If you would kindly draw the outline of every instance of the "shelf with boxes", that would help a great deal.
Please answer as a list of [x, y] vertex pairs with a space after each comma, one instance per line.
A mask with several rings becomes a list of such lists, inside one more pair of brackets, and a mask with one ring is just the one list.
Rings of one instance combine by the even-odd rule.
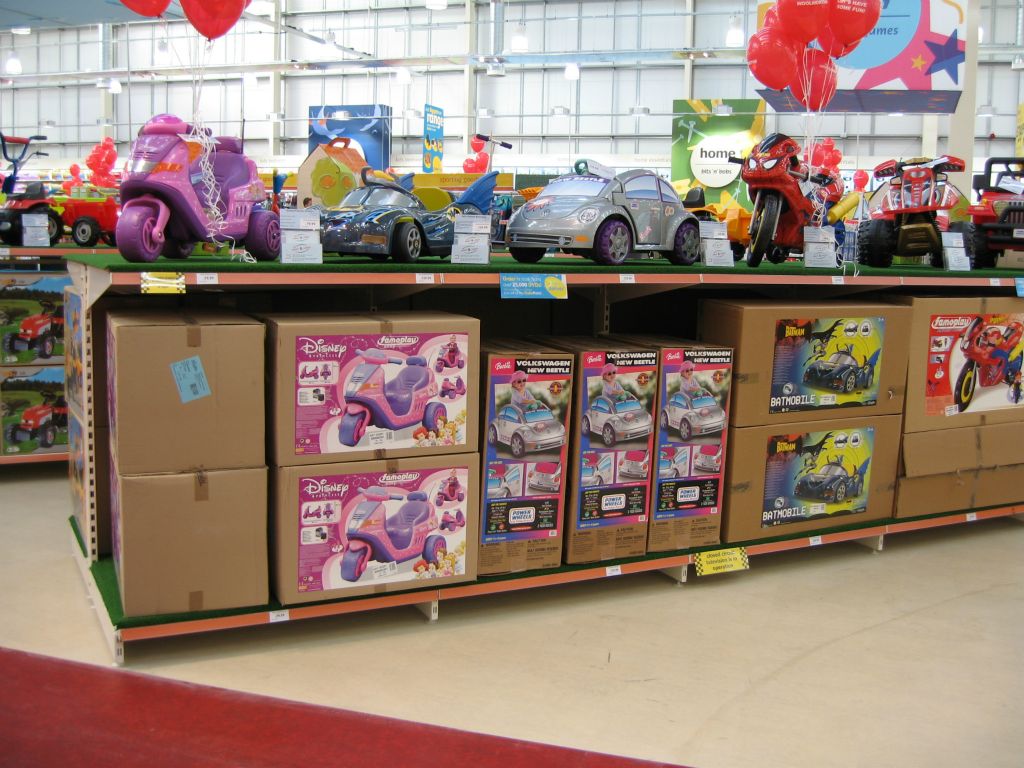
[[[927, 310], [896, 294], [884, 301], [773, 302], [715, 298], [702, 301], [702, 344], [646, 335], [489, 340], [479, 349], [477, 320], [419, 310], [351, 315], [210, 313], [187, 296], [225, 290], [220, 282], [206, 281], [175, 297], [123, 296], [102, 269], [76, 264], [71, 269], [82, 304], [80, 381], [68, 388], [81, 394], [90, 427], [83, 436], [85, 494], [79, 519], [89, 580], [119, 578], [108, 622], [119, 642], [397, 605], [418, 605], [432, 617], [445, 599], [661, 569], [681, 580], [699, 549], [743, 546], [749, 555], [971, 520], [1019, 513], [1014, 485], [962, 493], [955, 508], [900, 494], [920, 472], [921, 461], [900, 456], [901, 414], [919, 402], [906, 391], [908, 360], [922, 363], [940, 352], [918, 349], [914, 334]], [[170, 519], [172, 511], [208, 523], [215, 508], [221, 527], [198, 545], [191, 530], [145, 521], [145, 514]], [[1008, 331], [1015, 298], [974, 298], [984, 326]], [[943, 406], [943, 416], [954, 429], [973, 429], [956, 418], [990, 404], [981, 373], [976, 396], [963, 410]], [[232, 530], [269, 511], [270, 539], [232, 537]], [[960, 368], [961, 343], [942, 340], [946, 369]], [[267, 370], [268, 450], [263, 452], [263, 370]], [[114, 498], [114, 535], [104, 534], [104, 499]], [[493, 302], [487, 311], [501, 318], [525, 305]], [[989, 471], [993, 453], [980, 451], [971, 471]], [[246, 337], [244, 327], [268, 336], [266, 366], [262, 341]], [[615, 299], [611, 290], [587, 293], [600, 304]], [[1004, 437], [993, 431], [978, 438], [999, 447]], [[118, 569], [104, 550], [104, 540], [113, 540]], [[242, 445], [260, 450], [235, 461]], [[972, 333], [973, 320], [950, 334]]]

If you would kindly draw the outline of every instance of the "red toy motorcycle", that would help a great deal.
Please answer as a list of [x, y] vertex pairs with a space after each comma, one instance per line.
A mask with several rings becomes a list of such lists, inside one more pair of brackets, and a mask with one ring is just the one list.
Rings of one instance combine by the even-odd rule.
[[[960, 191], [947, 181], [947, 172], [964, 171], [964, 160], [946, 154], [936, 159], [914, 158], [904, 161], [889, 160], [874, 168], [875, 179], [889, 179], [870, 198], [871, 218], [861, 222], [858, 228], [857, 252], [859, 262], [874, 267], [890, 267], [895, 254], [914, 257], [929, 254], [932, 266], [941, 268], [943, 264], [943, 248], [937, 212], [953, 208], [961, 198]], [[965, 250], [973, 266], [974, 225], [968, 222], [949, 224], [949, 231], [963, 232]]]
[[954, 391], [954, 398], [959, 413], [965, 411], [971, 403], [978, 383], [979, 371], [981, 387], [991, 387], [1003, 382], [1010, 387], [1015, 403], [1020, 401], [1021, 371], [1023, 354], [1015, 349], [1024, 335], [1024, 325], [1018, 322], [1010, 322], [1004, 326], [986, 325], [980, 317], [976, 317], [964, 333], [960, 342], [960, 348], [966, 358], [957, 380]]
[[821, 173], [811, 175], [809, 168], [801, 161], [801, 147], [795, 140], [781, 133], [769, 134], [746, 158], [730, 157], [730, 162], [742, 164], [741, 177], [747, 186], [754, 205], [750, 228], [749, 267], [757, 267], [766, 256], [771, 263], [783, 263], [790, 249], [802, 250], [804, 243], [804, 226], [823, 226], [827, 201], [835, 202], [842, 197], [843, 180]]

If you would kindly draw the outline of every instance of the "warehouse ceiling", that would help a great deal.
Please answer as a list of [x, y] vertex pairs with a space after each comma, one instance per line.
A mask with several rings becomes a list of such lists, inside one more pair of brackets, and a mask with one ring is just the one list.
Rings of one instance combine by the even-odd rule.
[[[36, 0], [15, 2], [14, 0], [0, 0], [0, 31], [14, 27], [47, 28], [85, 26], [103, 23], [121, 23], [144, 20], [141, 16], [131, 11], [118, 0]], [[168, 9], [165, 15], [170, 19], [177, 19], [182, 17], [180, 6], [175, 1]]]

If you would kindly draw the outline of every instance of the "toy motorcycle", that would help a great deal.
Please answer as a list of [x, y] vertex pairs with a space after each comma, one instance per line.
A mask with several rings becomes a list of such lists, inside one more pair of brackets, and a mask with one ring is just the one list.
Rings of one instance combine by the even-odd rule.
[[1011, 322], [1004, 327], [992, 325], [986, 326], [980, 317], [976, 317], [964, 333], [959, 344], [966, 360], [955, 383], [954, 398], [959, 413], [969, 407], [975, 393], [980, 373], [980, 385], [989, 388], [1003, 382], [1012, 389], [1010, 394], [1018, 398], [1024, 353], [1016, 349], [1024, 334], [1024, 325], [1018, 322]]
[[18, 331], [5, 334], [2, 341], [3, 353], [12, 354], [33, 349], [40, 360], [52, 357], [58, 340], [62, 340], [64, 336], [64, 324], [63, 305], [57, 305], [53, 301], [40, 301], [41, 312], [23, 319], [20, 323]]
[[440, 397], [451, 399], [455, 399], [465, 394], [466, 390], [465, 384], [461, 376], [457, 376], [453, 383], [448, 377], [443, 379], [440, 389]]
[[4, 431], [4, 441], [9, 447], [36, 439], [40, 448], [49, 448], [54, 445], [59, 431], [66, 431], [68, 427], [69, 409], [65, 398], [51, 391], [43, 391], [41, 404], [26, 408], [23, 412], [19, 423], [9, 424]]
[[391, 500], [402, 500], [403, 496], [378, 486], [358, 490], [366, 499], [357, 505], [348, 521], [346, 529], [347, 542], [341, 560], [340, 572], [343, 579], [350, 582], [358, 581], [364, 572], [369, 561], [401, 563], [420, 556], [428, 563], [437, 564], [447, 551], [444, 535], [431, 533], [438, 528], [438, 521], [425, 493], [418, 491], [409, 493], [404, 503], [393, 516], [388, 517], [385, 502]]
[[[368, 426], [397, 430], [422, 422], [424, 429], [437, 432], [447, 415], [444, 404], [429, 401], [438, 395], [438, 386], [423, 356], [412, 356], [405, 359], [390, 356], [378, 349], [355, 352], [363, 360], [350, 375], [345, 391], [346, 408], [339, 427], [339, 439], [344, 445], [355, 446], [362, 438]], [[393, 378], [386, 381], [383, 366], [387, 364], [402, 365], [402, 370]]]
[[771, 263], [782, 263], [787, 257], [789, 249], [802, 250], [804, 243], [804, 226], [823, 226], [827, 201], [841, 198], [843, 185], [841, 180], [822, 173], [811, 175], [807, 166], [802, 162], [800, 145], [793, 139], [781, 133], [768, 135], [746, 158], [730, 157], [728, 161], [742, 165], [741, 177], [748, 187], [754, 206], [750, 226], [749, 266], [757, 267], [766, 256]]
[[[47, 216], [47, 226], [50, 245], [56, 247], [64, 233], [63, 220], [53, 207], [54, 202], [42, 182], [33, 181], [23, 185], [18, 184], [21, 168], [33, 157], [47, 157], [48, 153], [36, 151], [28, 154], [32, 141], [47, 141], [47, 136], [34, 135], [27, 138], [8, 136], [0, 133], [0, 149], [4, 158], [11, 166], [11, 172], [3, 179], [2, 192], [7, 196], [0, 211], [0, 241], [7, 245], [22, 245], [22, 214], [39, 214]], [[9, 151], [10, 145], [21, 145], [20, 153], [14, 154]]]
[[465, 357], [455, 344], [450, 345], [445, 345], [440, 351], [435, 362], [435, 371], [440, 374], [446, 368], [455, 368], [462, 369], [465, 365]]
[[[199, 176], [199, 143], [187, 140], [191, 125], [174, 116], [163, 114], [152, 118], [143, 126], [134, 144], [121, 187], [122, 213], [116, 228], [117, 247], [124, 258], [134, 262], [151, 262], [161, 255], [171, 258], [188, 258], [196, 241], [240, 241], [257, 260], [274, 260], [279, 255], [281, 242], [280, 224], [277, 214], [254, 206], [266, 200], [266, 193], [254, 163], [242, 153], [242, 142], [238, 138], [218, 137], [209, 159], [216, 181], [215, 189], [209, 191]], [[211, 219], [207, 201], [211, 199], [219, 211], [222, 225], [211, 237]]]
[[466, 523], [466, 519], [463, 510], [459, 509], [452, 513], [446, 510], [443, 514], [440, 524], [440, 531], [454, 532], [464, 527]]
[[[880, 164], [874, 170], [875, 179], [889, 179], [870, 198], [871, 217], [858, 226], [857, 254], [860, 263], [875, 267], [890, 267], [895, 253], [904, 256], [922, 256], [929, 253], [932, 266], [941, 268], [943, 264], [943, 248], [937, 212], [953, 208], [961, 198], [959, 190], [947, 180], [947, 172], [964, 171], [964, 161], [948, 154], [935, 159], [915, 158], [904, 161], [890, 160]], [[949, 231], [963, 232], [965, 249], [973, 267], [974, 225], [969, 222], [957, 222], [949, 225]]]
[[438, 490], [435, 499], [435, 503], [438, 507], [447, 502], [463, 501], [465, 497], [465, 493], [460, 483], [454, 478], [449, 478]]

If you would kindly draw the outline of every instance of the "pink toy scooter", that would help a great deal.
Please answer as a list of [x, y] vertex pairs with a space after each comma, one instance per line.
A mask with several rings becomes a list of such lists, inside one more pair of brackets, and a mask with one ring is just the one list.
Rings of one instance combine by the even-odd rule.
[[[199, 144], [186, 140], [191, 126], [173, 115], [161, 114], [150, 119], [142, 128], [134, 144], [120, 191], [122, 210], [116, 229], [116, 242], [122, 257], [133, 262], [153, 262], [159, 255], [181, 259], [191, 254], [195, 242], [210, 240], [207, 206], [208, 191], [199, 177]], [[212, 193], [224, 225], [215, 234], [213, 240], [243, 242], [248, 251], [258, 260], [274, 260], [279, 256], [281, 241], [280, 225], [277, 213], [253, 207], [266, 200], [266, 191], [253, 162], [243, 154], [241, 140], [219, 136], [209, 158], [217, 184]]]
[[439, 507], [448, 502], [463, 501], [465, 497], [464, 489], [456, 478], [449, 478], [438, 490], [435, 499], [435, 504]]
[[347, 524], [346, 533], [348, 541], [342, 556], [340, 569], [342, 578], [350, 582], [358, 581], [371, 559], [383, 563], [392, 562], [401, 563], [420, 556], [427, 562], [435, 565], [448, 552], [444, 536], [432, 532], [438, 529], [438, 521], [425, 493], [418, 491], [407, 494], [405, 502], [394, 515], [388, 517], [385, 502], [391, 500], [402, 500], [403, 496], [383, 487], [373, 486], [359, 490], [366, 500], [357, 505]]
[[[390, 356], [378, 349], [355, 351], [363, 360], [350, 375], [345, 391], [346, 410], [339, 425], [339, 440], [344, 445], [355, 446], [362, 438], [368, 426], [397, 430], [422, 422], [423, 427], [430, 431], [438, 431], [442, 420], [447, 418], [447, 411], [442, 403], [429, 401], [438, 395], [437, 384], [423, 356], [411, 356], [404, 359]], [[386, 364], [402, 365], [402, 369], [393, 379], [385, 380], [384, 368]]]
[[452, 513], [446, 510], [443, 514], [439, 529], [443, 532], [454, 532], [465, 526], [466, 522], [465, 516], [462, 510], [459, 509]]
[[442, 347], [435, 362], [435, 372], [440, 373], [446, 368], [454, 369], [455, 368], [462, 369], [465, 365], [465, 356], [458, 348], [457, 344], [452, 343]]
[[440, 389], [440, 397], [454, 400], [466, 393], [465, 383], [461, 376], [457, 376], [453, 383], [448, 377], [443, 379]]

